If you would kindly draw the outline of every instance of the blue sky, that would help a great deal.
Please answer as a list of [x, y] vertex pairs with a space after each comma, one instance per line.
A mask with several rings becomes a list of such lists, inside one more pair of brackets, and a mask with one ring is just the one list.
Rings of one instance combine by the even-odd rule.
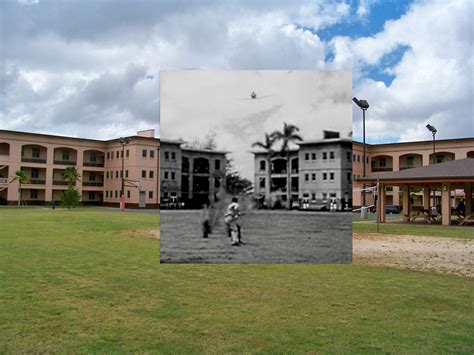
[[[282, 69], [353, 70], [353, 95], [370, 101], [366, 125], [367, 142], [388, 142], [432, 139], [425, 127], [428, 122], [437, 127], [439, 138], [474, 137], [473, 116], [473, 0], [416, 0], [412, 1], [378, 0], [219, 1], [215, 0], [198, 1], [100, 0], [6, 0], [0, 2], [0, 54], [3, 59], [0, 69], [0, 128], [99, 138], [109, 138], [133, 133], [141, 129], [151, 128], [160, 129], [159, 72], [163, 69]], [[353, 107], [353, 129], [355, 140], [361, 137], [361, 111]]]

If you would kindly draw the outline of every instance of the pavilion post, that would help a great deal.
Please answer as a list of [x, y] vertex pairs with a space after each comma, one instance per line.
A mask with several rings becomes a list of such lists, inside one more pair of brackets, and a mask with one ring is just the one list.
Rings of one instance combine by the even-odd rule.
[[451, 223], [451, 195], [450, 197], [451, 188], [449, 184], [442, 184], [441, 202], [442, 224], [443, 225], [448, 225], [448, 227]]
[[425, 210], [429, 210], [430, 208], [430, 187], [428, 186], [424, 186], [423, 189], [423, 207]]
[[471, 182], [467, 182], [464, 184], [465, 204], [465, 214], [466, 216], [471, 213], [472, 213], [473, 209], [472, 202], [472, 184]]
[[380, 215], [380, 223], [385, 223], [386, 221], [386, 186], [382, 184], [379, 187], [379, 193], [380, 207], [379, 211]]
[[402, 203], [403, 209], [403, 221], [405, 222], [409, 222], [410, 218], [411, 206], [409, 185], [402, 185], [403, 201], [403, 205]]

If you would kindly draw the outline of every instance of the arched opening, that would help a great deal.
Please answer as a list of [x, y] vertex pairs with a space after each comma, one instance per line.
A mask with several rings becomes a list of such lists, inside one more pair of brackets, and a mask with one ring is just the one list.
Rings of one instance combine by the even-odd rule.
[[287, 172], [286, 159], [282, 158], [276, 158], [272, 160], [272, 173], [275, 174], [286, 174]]
[[101, 151], [95, 150], [85, 150], [83, 154], [83, 165], [85, 166], [100, 167], [104, 167], [104, 163], [105, 153]]
[[71, 148], [65, 147], [56, 147], [58, 148], [54, 148], [54, 164], [58, 165], [62, 165], [73, 166], [77, 164], [77, 150]]
[[6, 143], [0, 143], [0, 155], [3, 155], [8, 156], [10, 153], [10, 144]]
[[[446, 152], [443, 151], [439, 152], [435, 152], [434, 156], [436, 157], [434, 162], [437, 164], [440, 163], [447, 161], [455, 160], [455, 154], [451, 152]], [[431, 164], [433, 164], [433, 153], [429, 155], [430, 163]]]
[[21, 162], [41, 163], [45, 164], [47, 161], [47, 148], [43, 146], [39, 145], [24, 145], [22, 146], [21, 155]]
[[374, 172], [382, 172], [393, 171], [393, 158], [392, 156], [384, 155], [378, 155], [380, 156], [375, 156], [371, 158], [371, 171]]
[[399, 159], [399, 164], [400, 170], [404, 170], [423, 166], [423, 157], [421, 154], [417, 154], [413, 153], [414, 154], [405, 154], [400, 156]]
[[209, 174], [209, 160], [205, 158], [195, 158], [193, 162], [193, 173], [196, 174]]
[[474, 158], [474, 151], [471, 151], [467, 152], [467, 157], [470, 158]]
[[291, 161], [291, 173], [293, 174], [297, 174], [297, 172], [298, 174], [299, 162], [298, 158], [293, 158]]
[[188, 157], [182, 156], [182, 161], [181, 165], [182, 169], [182, 173], [186, 174], [189, 173], [189, 159]]

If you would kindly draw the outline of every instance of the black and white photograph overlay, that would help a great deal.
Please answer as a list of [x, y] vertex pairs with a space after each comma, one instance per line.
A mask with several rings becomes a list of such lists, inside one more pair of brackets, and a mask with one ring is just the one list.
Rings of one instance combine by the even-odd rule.
[[161, 216], [160, 245], [161, 263], [350, 263], [352, 258], [352, 73], [348, 71], [276, 71], [272, 70], [218, 71], [184, 70], [185, 71], [160, 71], [160, 212]]

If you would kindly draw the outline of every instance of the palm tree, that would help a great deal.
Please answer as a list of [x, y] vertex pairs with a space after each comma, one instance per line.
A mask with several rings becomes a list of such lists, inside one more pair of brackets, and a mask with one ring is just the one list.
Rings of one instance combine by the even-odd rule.
[[281, 154], [286, 153], [287, 165], [287, 182], [286, 186], [287, 194], [287, 209], [291, 209], [291, 174], [290, 151], [290, 144], [299, 141], [303, 140], [301, 136], [296, 133], [299, 132], [299, 128], [295, 125], [284, 123], [283, 130], [281, 131], [276, 131], [272, 133], [272, 137], [278, 141], [282, 141]]
[[271, 160], [274, 154], [274, 152], [272, 148], [275, 142], [275, 137], [265, 132], [265, 140], [262, 142], [258, 141], [253, 143], [251, 147], [259, 147], [265, 149], [267, 153], [266, 161], [267, 167], [266, 171], [267, 173], [267, 179], [265, 195], [266, 195], [266, 203], [268, 208], [272, 207], [271, 206]]
[[76, 181], [80, 181], [80, 177], [81, 177], [76, 167], [66, 167], [63, 173], [63, 178], [68, 184], [69, 189], [71, 187], [75, 184]]
[[22, 202], [22, 184], [28, 184], [31, 182], [30, 181], [25, 171], [21, 170], [17, 170], [12, 178], [10, 182], [18, 181], [19, 183], [19, 187], [18, 191], [19, 193], [19, 197], [18, 206], [20, 206]]

